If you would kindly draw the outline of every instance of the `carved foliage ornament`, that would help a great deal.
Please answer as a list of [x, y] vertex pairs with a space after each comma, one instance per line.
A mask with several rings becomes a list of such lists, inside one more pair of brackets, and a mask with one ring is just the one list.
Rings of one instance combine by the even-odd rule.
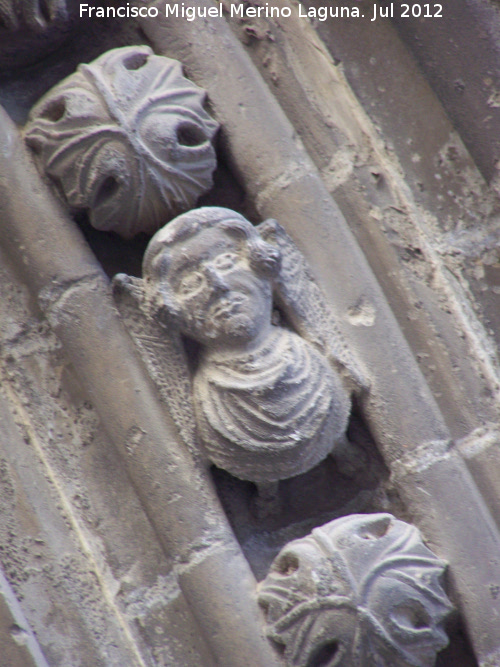
[[423, 543], [417, 529], [387, 514], [348, 516], [331, 522], [315, 530], [307, 537], [291, 542], [279, 553], [260, 589], [259, 601], [266, 611], [269, 637], [283, 647], [287, 665], [299, 667], [433, 667], [437, 653], [449, 643], [442, 626], [452, 607], [439, 581], [446, 566]]
[[211, 143], [218, 126], [202, 107], [206, 93], [182, 76], [181, 65], [176, 61], [156, 55], [145, 45], [111, 50], [88, 65], [80, 65], [75, 73], [56, 86], [33, 108], [26, 130], [26, 141], [39, 156], [41, 165], [48, 175], [58, 184], [70, 206], [89, 209], [92, 226], [102, 230], [114, 231], [128, 239], [140, 231], [153, 232], [173, 216], [194, 206], [199, 196], [212, 186], [212, 173], [216, 166], [216, 155]]

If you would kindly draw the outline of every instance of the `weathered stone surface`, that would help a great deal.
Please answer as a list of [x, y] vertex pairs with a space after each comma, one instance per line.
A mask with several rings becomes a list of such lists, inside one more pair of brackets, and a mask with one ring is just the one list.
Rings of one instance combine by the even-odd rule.
[[[64, 358], [60, 344], [10, 264], [9, 257], [2, 252], [0, 276], [1, 307], [0, 354], [2, 393], [0, 400], [0, 513], [0, 562], [51, 667], [142, 667], [146, 664], [170, 664], [182, 667], [213, 666], [212, 658], [176, 580], [172, 559], [164, 553], [119, 457], [92, 405], [82, 392], [78, 376]], [[17, 667], [18, 663], [13, 660], [4, 664]]]
[[91, 223], [98, 229], [115, 232], [128, 239], [141, 231], [152, 232], [168, 219], [194, 205], [200, 195], [210, 188], [216, 163], [215, 152], [211, 142], [218, 127], [203, 108], [204, 92], [185, 78], [178, 62], [154, 54], [148, 46], [112, 49], [88, 65], [82, 64], [75, 73], [49, 91], [32, 110], [26, 130], [26, 141], [39, 156], [41, 168], [55, 181], [71, 207], [89, 209]]
[[[160, 52], [182, 58], [193, 80], [208, 89], [216, 118], [224, 127], [224, 144], [240, 178], [253, 198], [260, 215], [279, 218], [307, 258], [330, 303], [334, 304], [351, 342], [368, 370], [372, 384], [360, 407], [389, 467], [407, 453], [434, 450], [437, 454], [451, 445], [449, 430], [378, 287], [338, 211], [284, 115], [262, 83], [238, 44], [228, 34], [224, 22], [216, 19], [190, 23], [180, 20], [168, 21], [141, 21], [142, 25]], [[461, 544], [450, 560], [461, 607], [480, 662], [499, 652], [500, 628], [494, 619], [500, 602], [488, 592], [489, 576], [466, 564], [474, 562], [476, 551], [472, 528], [454, 516], [450, 504], [446, 513], [439, 512], [441, 480], [429, 475], [425, 492], [430, 497], [425, 509], [425, 534], [439, 553], [447, 554], [451, 543]], [[493, 571], [497, 571], [500, 536], [484, 503], [460, 459], [453, 455], [444, 461], [441, 475], [449, 466], [449, 476], [459, 472], [463, 484], [460, 496], [454, 495], [454, 505], [460, 504], [460, 516], [468, 509], [476, 516], [475, 527], [481, 524], [482, 548]], [[218, 77], [215, 62], [207, 54], [223, 53], [227, 63], [224, 79]], [[257, 105], [266, 110], [266, 124], [245, 111]], [[196, 6], [205, 7], [208, 3], [198, 0]], [[415, 496], [405, 495], [412, 503]]]
[[[258, 232], [241, 214], [224, 208], [206, 207], [180, 216], [160, 230], [151, 240], [144, 258], [144, 281], [135, 283], [144, 317], [158, 319], [156, 338], [184, 335], [200, 344], [199, 358], [193, 375], [194, 409], [200, 437], [210, 461], [240, 478], [260, 482], [272, 482], [306, 472], [335, 450], [335, 443], [344, 435], [350, 410], [350, 402], [340, 377], [328, 363], [327, 356], [347, 374], [354, 366], [338, 332], [330, 331], [330, 341], [321, 340], [321, 334], [328, 328], [327, 309], [317, 286], [313, 302], [313, 281], [299, 252], [277, 223], [266, 222]], [[289, 328], [290, 319], [302, 324], [302, 328], [312, 330], [313, 319], [318, 325], [315, 332], [317, 349]], [[180, 381], [174, 376], [158, 379], [175, 414], [183, 411], [175, 407], [175, 390], [166, 388]], [[138, 345], [151, 354], [151, 333], [138, 332]], [[272, 324], [273, 298], [282, 307], [283, 323]], [[190, 398], [185, 401], [184, 411], [190, 411]], [[189, 375], [189, 366], [186, 360], [183, 376]], [[149, 364], [156, 376], [154, 357]], [[124, 277], [118, 279], [118, 284], [127, 284]], [[337, 349], [327, 346], [335, 340]], [[264, 240], [259, 231], [268, 237], [270, 242]]]
[[415, 528], [387, 514], [346, 516], [315, 529], [309, 536], [290, 543], [278, 555], [260, 589], [259, 601], [266, 611], [269, 636], [283, 647], [287, 665], [301, 667], [312, 665], [333, 665], [340, 667], [432, 667], [439, 651], [449, 643], [443, 625], [452, 608], [440, 582], [446, 565], [424, 545]]
[[411, 15], [407, 18], [394, 15], [394, 21], [406, 43], [410, 48], [435, 91], [486, 180], [498, 188], [498, 163], [500, 156], [500, 118], [498, 92], [500, 83], [499, 71], [500, 49], [498, 34], [500, 18], [497, 0], [465, 0], [459, 11], [447, 12], [438, 20], [423, 16], [418, 18]]
[[14, 594], [2, 572], [0, 572], [0, 651], [3, 663], [20, 667], [49, 667], [47, 662]]
[[[4, 208], [3, 226], [4, 240], [15, 262], [24, 267], [25, 253], [31, 253], [24, 278], [74, 365], [84, 391], [88, 392], [114, 444], [165, 554], [174, 558], [178, 583], [219, 665], [246, 667], [246, 655], [251, 650], [256, 664], [267, 667], [277, 663], [277, 658], [263, 636], [261, 618], [252, 594], [255, 584], [251, 571], [236, 542], [205, 471], [197, 467], [180, 441], [175, 426], [163, 410], [114, 308], [105, 278], [83, 239], [39, 177], [12, 122], [2, 113], [0, 128], [0, 199], [10, 204]], [[18, 185], [18, 178], [31, 183], [28, 197]], [[215, 608], [211, 601], [219, 596], [222, 589], [226, 592], [223, 602]], [[17, 197], [5, 197], [6, 190], [17, 193]], [[36, 223], [40, 218], [44, 221], [43, 233]]]
[[[498, 666], [498, 533], [483, 504], [498, 516], [497, 368], [488, 338], [495, 336], [496, 242], [495, 196], [479, 178], [466, 151], [425, 87], [385, 21], [370, 22], [371, 0], [358, 3], [367, 13], [366, 21], [328, 21], [334, 63], [309, 23], [298, 20], [295, 2], [280, 1], [294, 16], [284, 21], [245, 19], [237, 29], [294, 128], [282, 122], [220, 24], [205, 20], [187, 21], [167, 39], [170, 56], [180, 43], [188, 53], [187, 70], [201, 85], [208, 69], [213, 109], [224, 124], [216, 185], [203, 203], [236, 209], [255, 223], [269, 215], [277, 216], [301, 246], [336, 312], [325, 331], [310, 282], [294, 280], [303, 274], [303, 253], [282, 254], [281, 280], [274, 279], [275, 327], [292, 328], [330, 362], [349, 392], [357, 389], [348, 441], [361, 443], [360, 473], [351, 478], [332, 456], [304, 474], [272, 484], [282, 504], [277, 514], [263, 518], [255, 513], [255, 486], [218, 469], [212, 471], [218, 494], [256, 577], [263, 576], [281, 546], [333, 518], [356, 512], [389, 511], [419, 524], [429, 545], [450, 562], [449, 589], [461, 611], [481, 666]], [[2, 386], [23, 439], [12, 437], [2, 417], [0, 560], [52, 665], [171, 664], [178, 666], [249, 663], [239, 639], [261, 635], [261, 619], [252, 613], [253, 581], [240, 554], [211, 539], [217, 531], [183, 543], [182, 524], [198, 527], [207, 505], [211, 507], [209, 476], [179, 499], [179, 475], [164, 489], [161, 480], [166, 457], [156, 457], [152, 445], [178, 447], [179, 460], [168, 459], [168, 473], [184, 462], [183, 443], [199, 464], [190, 382], [199, 356], [196, 347], [148, 328], [134, 300], [135, 280], [129, 277], [121, 287], [127, 322], [134, 319], [158, 393], [127, 355], [133, 355], [103, 303], [110, 300], [97, 265], [86, 252], [69, 219], [56, 227], [47, 222], [61, 215], [47, 204], [47, 192], [7, 148], [1, 202], [2, 242], [70, 352], [77, 371], [71, 370], [42, 315], [11, 318], [18, 291], [13, 277], [2, 283], [0, 346]], [[75, 21], [81, 36], [43, 62], [40, 57], [60, 47], [66, 26], [56, 20], [40, 30], [0, 28], [1, 96], [13, 120], [21, 125], [32, 102], [57, 81], [110, 47], [147, 40], [139, 29], [126, 34], [128, 22]], [[296, 139], [298, 133], [378, 278], [412, 352], [417, 357], [447, 425], [442, 430], [395, 325], [362, 264], [337, 227], [342, 224]], [[88, 227], [86, 214], [76, 216], [107, 274], [139, 275], [144, 236], [133, 243]], [[450, 624], [451, 646], [439, 655], [438, 667], [471, 667], [475, 662], [455, 617]], [[343, 328], [371, 378], [353, 367], [337, 334]], [[269, 644], [259, 644], [251, 659], [267, 667], [275, 661]], [[271, 223], [257, 228], [262, 239], [281, 248], [283, 239]], [[167, 401], [182, 438], [166, 418], [158, 429], [159, 395]], [[378, 445], [391, 469], [372, 465]], [[102, 416], [102, 422], [84, 398], [77, 375]], [[458, 454], [464, 455], [482, 496], [477, 492]], [[173, 561], [168, 545], [182, 545], [182, 556]], [[179, 515], [177, 524], [165, 519], [173, 506]], [[469, 309], [487, 301], [489, 314]], [[492, 3], [488, 0], [466, 0], [467, 6]], [[142, 417], [139, 424], [127, 420], [131, 412]], [[92, 37], [95, 31], [107, 36], [101, 44]], [[322, 648], [315, 662], [329, 659]], [[455, 452], [449, 436], [461, 439]], [[113, 410], [114, 399], [127, 407]], [[207, 518], [218, 522], [216, 508]]]

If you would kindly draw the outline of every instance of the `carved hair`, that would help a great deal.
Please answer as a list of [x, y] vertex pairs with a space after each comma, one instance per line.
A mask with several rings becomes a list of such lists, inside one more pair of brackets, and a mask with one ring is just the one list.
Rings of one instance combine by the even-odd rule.
[[255, 228], [246, 218], [232, 210], [220, 207], [202, 207], [188, 212], [179, 216], [161, 229], [151, 239], [144, 257], [143, 266], [143, 276], [148, 282], [157, 283], [167, 275], [170, 259], [169, 249], [196, 235], [203, 230], [216, 227], [221, 231], [229, 234], [235, 233], [245, 238], [249, 252], [250, 264], [255, 271], [271, 278], [278, 274], [281, 264], [281, 255], [279, 249], [264, 241]]

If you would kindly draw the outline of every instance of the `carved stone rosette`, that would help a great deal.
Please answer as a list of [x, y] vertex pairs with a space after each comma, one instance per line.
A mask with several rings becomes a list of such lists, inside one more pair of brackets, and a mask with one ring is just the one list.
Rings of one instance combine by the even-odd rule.
[[452, 608], [439, 580], [447, 566], [424, 545], [417, 529], [387, 514], [345, 516], [314, 530], [307, 537], [290, 542], [278, 555], [260, 589], [259, 601], [266, 611], [269, 637], [283, 648], [287, 665], [297, 667], [433, 667], [437, 653], [449, 643], [442, 625]]
[[153, 232], [173, 216], [194, 206], [199, 196], [210, 188], [216, 163], [215, 151], [211, 143], [218, 126], [203, 108], [205, 92], [183, 77], [180, 63], [162, 56], [156, 56], [147, 45], [113, 49], [89, 64], [80, 65], [77, 71], [48, 92], [32, 110], [26, 129], [26, 142], [39, 155], [41, 167], [57, 184], [71, 207], [89, 209], [91, 225], [101, 230], [114, 231], [127, 239], [140, 232]]

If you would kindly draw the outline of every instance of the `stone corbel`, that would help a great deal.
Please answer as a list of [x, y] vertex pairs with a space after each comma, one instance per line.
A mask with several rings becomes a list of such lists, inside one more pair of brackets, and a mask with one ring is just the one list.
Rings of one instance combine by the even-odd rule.
[[[367, 371], [369, 382], [358, 372], [347, 372], [355, 384], [369, 390], [360, 393], [360, 406], [401, 494], [426, 538], [450, 563], [450, 578], [481, 665], [496, 664], [500, 658], [500, 600], [491, 593], [499, 578], [500, 534], [452, 442], [447, 428], [388, 305], [352, 235], [281, 109], [222, 20], [188, 21], [171, 19], [140, 22], [158, 52], [176, 56], [186, 63], [192, 79], [208, 90], [217, 121], [222, 124], [228, 156], [262, 218], [277, 218], [304, 255], [342, 331]], [[0, 142], [0, 199], [3, 203], [1, 240], [22, 269], [23, 274], [70, 356], [110, 435], [124, 458], [134, 485], [166, 552], [176, 553], [180, 585], [209, 641], [219, 665], [245, 666], [250, 652], [255, 664], [272, 665], [278, 661], [261, 636], [260, 619], [250, 602], [254, 581], [230, 531], [203, 468], [194, 465], [171, 420], [166, 417], [112, 306], [106, 281], [83, 240], [36, 175], [7, 116], [2, 116]], [[212, 607], [222, 588], [230, 597], [230, 606]], [[298, 312], [294, 327], [311, 328], [307, 313]], [[281, 299], [288, 308], [295, 297], [284, 282]], [[337, 351], [332, 355], [344, 372], [351, 363]], [[181, 347], [175, 342], [169, 353], [184, 363]], [[271, 239], [277, 227], [262, 228]], [[218, 77], [221, 60], [225, 66], [225, 78]], [[99, 182], [97, 192], [111, 193]], [[249, 112], [257, 106], [261, 112], [258, 117]], [[195, 5], [210, 6], [209, 2], [198, 0]], [[186, 431], [185, 442], [194, 437]]]
[[216, 158], [212, 142], [218, 126], [203, 107], [205, 93], [183, 76], [180, 63], [154, 54], [148, 46], [130, 46], [108, 51], [91, 63], [80, 65], [77, 71], [52, 89], [32, 108], [26, 129], [26, 141], [36, 154], [41, 171], [50, 178], [71, 208], [88, 210], [91, 224], [97, 229], [115, 232], [125, 238], [130, 238], [141, 232], [152, 233], [169, 219], [195, 205], [198, 197], [211, 187]]

